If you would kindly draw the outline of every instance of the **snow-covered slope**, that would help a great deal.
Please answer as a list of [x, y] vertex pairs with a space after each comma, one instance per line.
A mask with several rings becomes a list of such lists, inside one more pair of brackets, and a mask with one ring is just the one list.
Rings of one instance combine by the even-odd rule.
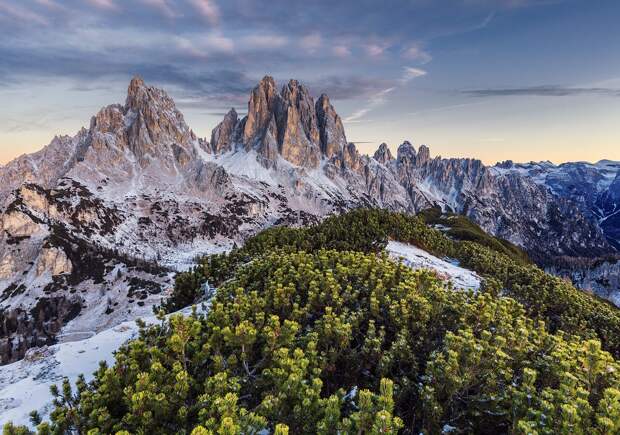
[[[0, 367], [0, 427], [10, 421], [16, 424], [30, 425], [29, 413], [36, 409], [42, 417], [47, 417], [52, 410], [52, 397], [49, 389], [53, 384], [60, 385], [65, 377], [74, 385], [79, 375], [84, 374], [86, 381], [90, 380], [102, 360], [111, 366], [114, 361], [114, 352], [125, 342], [138, 336], [139, 328], [135, 321], [128, 321], [84, 339], [62, 343], [29, 351], [25, 358], [17, 362]], [[159, 322], [154, 316], [146, 316], [141, 319], [148, 325]], [[185, 315], [191, 314], [191, 307], [179, 312]], [[200, 305], [197, 312], [204, 312], [205, 307]]]
[[475, 291], [479, 290], [481, 283], [481, 278], [474, 272], [459, 266], [458, 261], [450, 259], [441, 259], [413, 245], [403, 243], [394, 241], [389, 241], [386, 249], [392, 258], [402, 261], [406, 265], [414, 269], [429, 269], [436, 272], [439, 278], [449, 282], [457, 289], [470, 289]]

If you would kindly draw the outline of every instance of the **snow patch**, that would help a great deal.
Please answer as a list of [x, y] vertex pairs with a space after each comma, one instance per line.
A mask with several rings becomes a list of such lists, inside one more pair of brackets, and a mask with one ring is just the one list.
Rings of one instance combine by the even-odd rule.
[[[55, 384], [61, 384], [64, 378], [68, 378], [74, 387], [79, 374], [84, 374], [87, 382], [91, 380], [101, 361], [105, 361], [111, 366], [114, 362], [114, 352], [125, 342], [138, 336], [139, 328], [135, 321], [129, 321], [80, 341], [68, 342], [36, 349], [31, 349], [23, 360], [0, 367], [0, 426], [11, 421], [15, 424], [31, 426], [28, 413], [36, 409], [45, 420], [53, 409], [50, 387]], [[160, 322], [153, 315], [142, 319], [149, 325]], [[192, 307], [179, 311], [185, 315], [189, 315]], [[205, 312], [200, 308], [198, 312]]]
[[386, 248], [387, 251], [392, 258], [402, 260], [404, 264], [414, 269], [429, 269], [433, 270], [443, 279], [452, 283], [456, 288], [463, 289], [471, 289], [475, 291], [479, 290], [482, 279], [474, 272], [459, 266], [458, 261], [450, 259], [447, 260], [441, 259], [415, 246], [399, 242], [390, 241]]

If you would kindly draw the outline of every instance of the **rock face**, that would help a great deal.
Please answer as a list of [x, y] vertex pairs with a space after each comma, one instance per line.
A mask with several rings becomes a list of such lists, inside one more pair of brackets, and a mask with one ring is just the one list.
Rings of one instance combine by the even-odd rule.
[[238, 115], [233, 107], [226, 115], [221, 123], [213, 130], [210, 143], [213, 154], [221, 154], [230, 151], [234, 143], [238, 141], [239, 138], [235, 137], [234, 134], [236, 128], [239, 120]]
[[374, 154], [373, 158], [378, 162], [384, 165], [388, 165], [394, 158], [387, 144], [386, 143], [382, 143]]
[[248, 115], [241, 120], [237, 119], [236, 112], [229, 112], [213, 132], [211, 140], [211, 148], [216, 155], [232, 150], [257, 151], [260, 163], [267, 168], [276, 168], [280, 158], [294, 166], [312, 169], [317, 168], [322, 159], [329, 159], [340, 156], [347, 144], [342, 123], [326, 95], [322, 95], [315, 103], [307, 88], [294, 79], [290, 81], [278, 92], [274, 79], [266, 75], [252, 91], [248, 105]]
[[67, 273], [71, 273], [73, 269], [73, 265], [63, 250], [55, 247], [48, 248], [44, 248], [40, 254], [36, 266], [36, 276], [39, 277], [48, 271], [53, 276], [58, 276]]
[[[342, 121], [325, 94], [315, 101], [304, 86], [293, 79], [279, 90], [273, 78], [265, 76], [251, 92], [247, 116], [240, 118], [233, 108], [213, 131], [210, 142], [195, 136], [168, 94], [135, 77], [130, 83], [125, 103], [104, 107], [91, 120], [89, 128], [80, 130], [74, 137], [57, 137], [40, 152], [19, 158], [0, 168], [0, 321], [0, 348], [4, 362], [20, 358], [27, 349], [87, 331], [95, 332], [149, 312], [171, 286], [174, 271], [192, 266], [195, 256], [224, 250], [271, 225], [305, 225], [354, 207], [378, 207], [411, 213], [433, 206], [468, 215], [488, 231], [523, 246], [542, 264], [557, 256], [595, 256], [614, 252], [610, 242], [620, 195], [610, 162], [600, 180], [601, 169], [582, 171], [574, 165], [575, 173], [583, 174], [585, 195], [571, 189], [559, 170], [546, 167], [524, 169], [509, 162], [492, 168], [475, 159], [444, 159], [432, 156], [428, 147], [402, 143], [394, 157], [385, 143], [370, 157], [359, 153], [355, 145], [347, 142]], [[606, 183], [604, 196], [598, 189]]]
[[555, 165], [550, 162], [532, 162], [524, 164], [516, 164], [510, 161], [499, 163], [493, 168], [494, 172], [505, 174], [510, 173], [521, 175], [546, 188], [556, 197], [564, 199], [575, 205], [584, 216], [590, 221], [594, 221], [602, 230], [609, 243], [620, 250], [620, 162], [603, 160], [596, 163], [573, 162]]
[[347, 144], [344, 128], [340, 117], [335, 111], [329, 100], [328, 95], [322, 94], [316, 103], [316, 111], [320, 135], [321, 151], [326, 158], [330, 159], [339, 155]]

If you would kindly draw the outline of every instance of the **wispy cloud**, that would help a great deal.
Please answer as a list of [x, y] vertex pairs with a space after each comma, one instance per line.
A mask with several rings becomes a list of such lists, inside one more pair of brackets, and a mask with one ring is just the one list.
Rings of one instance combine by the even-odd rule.
[[213, 25], [218, 25], [220, 18], [220, 10], [215, 0], [189, 0], [190, 2], [197, 11]]
[[412, 61], [416, 61], [420, 63], [420, 64], [424, 64], [428, 63], [432, 60], [432, 56], [428, 52], [423, 49], [419, 43], [414, 43], [405, 47], [402, 53], [402, 57], [408, 60]]
[[332, 53], [337, 57], [342, 58], [346, 58], [352, 55], [350, 48], [345, 45], [334, 45], [332, 49]]
[[373, 58], [377, 58], [383, 55], [386, 50], [391, 46], [385, 42], [380, 43], [376, 42], [372, 42], [370, 43], [364, 44], [362, 48], [363, 48], [368, 56]]
[[514, 96], [528, 96], [559, 97], [589, 95], [597, 95], [620, 96], [620, 89], [593, 87], [567, 87], [555, 85], [545, 85], [541, 86], [524, 87], [506, 88], [499, 88], [479, 89], [465, 90], [459, 91], [463, 94], [474, 97], [491, 97]]
[[0, 1], [0, 14], [7, 14], [10, 18], [15, 19], [22, 22], [35, 24], [42, 25], [48, 25], [48, 20], [44, 17], [36, 13], [24, 8]]
[[87, 0], [87, 2], [96, 7], [100, 9], [114, 10], [118, 10], [119, 8], [117, 4], [112, 0]]
[[383, 105], [387, 100], [388, 95], [394, 91], [397, 87], [390, 87], [379, 92], [371, 97], [368, 101], [366, 106], [360, 109], [359, 109], [349, 116], [345, 118], [345, 122], [352, 122], [357, 121], [363, 117], [371, 111], [379, 106]]
[[343, 120], [347, 122], [357, 122], [371, 111], [386, 103], [389, 95], [393, 93], [397, 88], [405, 85], [415, 78], [421, 77], [427, 74], [426, 71], [417, 68], [409, 67], [404, 67], [402, 77], [397, 80], [395, 85], [384, 89], [371, 96], [365, 106], [357, 110]]
[[269, 50], [281, 48], [289, 44], [289, 38], [283, 35], [273, 34], [253, 34], [241, 38], [241, 44], [244, 48], [249, 49], [262, 49]]
[[168, 3], [166, 0], [140, 0], [145, 4], [153, 8], [166, 17], [172, 19], [180, 16]]
[[427, 73], [426, 71], [418, 68], [412, 67], [404, 67], [403, 70], [403, 74], [399, 82], [403, 85], [407, 84], [407, 83], [416, 78], [421, 77], [426, 75]]

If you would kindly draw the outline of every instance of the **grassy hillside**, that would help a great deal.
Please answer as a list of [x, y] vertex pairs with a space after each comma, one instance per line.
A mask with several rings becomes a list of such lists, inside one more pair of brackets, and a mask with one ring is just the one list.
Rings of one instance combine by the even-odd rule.
[[[620, 311], [535, 267], [514, 250], [463, 222], [467, 237], [458, 238], [429, 227], [423, 218], [375, 210], [356, 210], [303, 229], [274, 228], [263, 232], [228, 254], [206, 257], [196, 269], [178, 276], [174, 294], [164, 306], [169, 311], [200, 300], [205, 281], [218, 287], [207, 315], [177, 316], [142, 331], [140, 338], [120, 348], [113, 367], [102, 366], [91, 383], [79, 382], [73, 389], [67, 382], [56, 393], [56, 407], [49, 422], [40, 423], [38, 433], [177, 433], [206, 434], [267, 433], [286, 434], [435, 433], [594, 434], [620, 433]], [[451, 257], [486, 278], [480, 293], [454, 291], [430, 271], [413, 271], [387, 257], [383, 251], [389, 239], [412, 243], [440, 257]], [[26, 429], [6, 425], [6, 434]]]

